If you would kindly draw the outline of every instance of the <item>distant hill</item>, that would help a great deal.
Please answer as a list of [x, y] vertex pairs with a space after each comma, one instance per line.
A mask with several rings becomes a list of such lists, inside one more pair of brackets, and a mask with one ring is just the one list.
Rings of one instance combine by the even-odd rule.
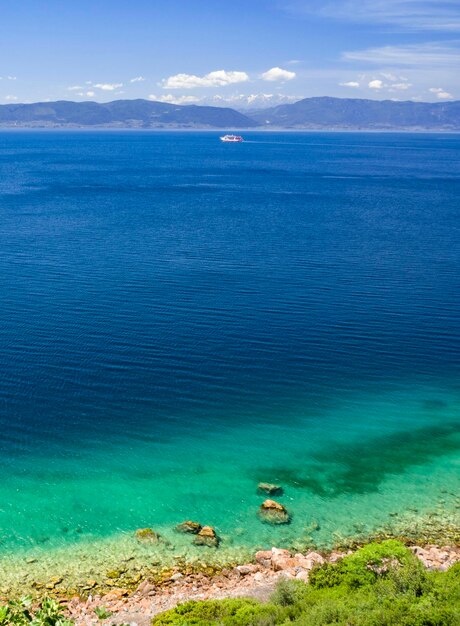
[[107, 103], [62, 101], [27, 104], [12, 104], [0, 105], [0, 127], [62, 128], [114, 128], [217, 129], [258, 128], [373, 130], [427, 130], [460, 131], [460, 101], [434, 103], [382, 101], [320, 97], [304, 99], [294, 103], [243, 113], [230, 108], [190, 105], [177, 105], [146, 100], [119, 100]]
[[460, 101], [437, 103], [427, 103], [408, 101], [400, 102], [387, 100], [383, 101], [360, 99], [348, 99], [324, 97], [304, 99], [292, 104], [286, 104], [253, 112], [249, 115], [261, 126], [270, 127], [310, 129], [344, 129], [395, 130], [399, 129], [412, 130], [460, 130]]
[[137, 100], [119, 100], [107, 103], [59, 101], [28, 104], [14, 104], [0, 105], [0, 127], [94, 127], [127, 128], [248, 128], [256, 126], [256, 122], [245, 115], [230, 108], [189, 105], [184, 106], [139, 99]]

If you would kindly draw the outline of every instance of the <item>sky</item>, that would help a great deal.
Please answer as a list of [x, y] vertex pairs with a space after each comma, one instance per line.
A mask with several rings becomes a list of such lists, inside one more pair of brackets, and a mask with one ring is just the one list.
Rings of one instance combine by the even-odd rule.
[[305, 97], [325, 96], [444, 102], [460, 98], [460, 0], [72, 0], [0, 0], [0, 104], [62, 100], [105, 102], [118, 99], [144, 98], [179, 104], [210, 104], [245, 109], [295, 101]]

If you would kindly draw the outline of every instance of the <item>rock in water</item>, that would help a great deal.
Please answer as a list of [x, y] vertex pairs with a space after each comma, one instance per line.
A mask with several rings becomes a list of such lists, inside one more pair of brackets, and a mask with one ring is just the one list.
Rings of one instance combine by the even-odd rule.
[[274, 484], [262, 482], [258, 484], [258, 488], [257, 490], [259, 494], [278, 495], [282, 495], [283, 493], [283, 489], [281, 486]]
[[144, 529], [139, 529], [135, 531], [135, 536], [138, 541], [145, 542], [157, 543], [160, 539], [160, 537], [153, 529], [149, 528], [142, 528]]
[[281, 504], [273, 500], [267, 499], [263, 503], [260, 507], [258, 513], [259, 517], [263, 522], [271, 524], [286, 524], [290, 522], [290, 516], [286, 508]]
[[175, 527], [176, 532], [192, 534], [198, 534], [202, 529], [202, 525], [196, 522], [188, 520], [180, 524]]
[[203, 526], [196, 536], [193, 541], [194, 544], [200, 546], [214, 547], [218, 547], [219, 543], [219, 539], [213, 527], [209, 526]]

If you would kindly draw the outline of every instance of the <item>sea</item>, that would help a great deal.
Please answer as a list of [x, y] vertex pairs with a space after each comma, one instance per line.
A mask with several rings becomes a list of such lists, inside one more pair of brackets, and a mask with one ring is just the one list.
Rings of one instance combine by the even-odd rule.
[[[135, 553], [134, 531], [149, 526], [163, 537], [163, 550], [172, 558], [209, 559], [272, 547], [330, 546], [345, 537], [371, 535], [384, 525], [436, 515], [460, 524], [460, 135], [447, 134], [247, 132], [243, 144], [222, 144], [218, 132], [84, 131], [23, 131], [0, 132], [0, 562], [20, 577], [32, 563], [62, 564], [96, 554]], [[265, 497], [256, 491], [259, 481], [279, 484], [285, 492], [275, 498], [290, 511], [291, 524], [275, 526], [263, 523], [256, 513]], [[214, 526], [221, 540], [220, 548], [197, 547], [174, 531], [175, 525], [187, 519]]]

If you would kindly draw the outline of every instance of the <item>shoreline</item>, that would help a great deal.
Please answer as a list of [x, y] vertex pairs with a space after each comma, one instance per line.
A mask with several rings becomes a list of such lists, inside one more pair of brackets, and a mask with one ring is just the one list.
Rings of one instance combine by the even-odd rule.
[[[437, 129], [420, 127], [366, 128], [342, 127], [310, 127], [288, 128], [280, 126], [260, 127], [203, 127], [187, 128], [173, 127], [169, 128], [161, 127], [153, 127], [149, 128], [122, 126], [74, 126], [70, 125], [14, 126], [0, 125], [0, 132], [20, 132], [24, 131], [55, 132], [126, 132], [130, 133], [137, 132], [144, 134], [149, 133], [222, 133], [228, 131], [235, 132], [268, 134], [273, 133], [328, 134], [379, 134], [454, 135], [460, 135], [460, 129]], [[245, 142], [250, 143], [250, 140]]]
[[[308, 582], [310, 569], [326, 563], [336, 563], [344, 557], [353, 554], [354, 550], [341, 551], [296, 553], [283, 549], [273, 547], [269, 550], [256, 552], [250, 561], [216, 571], [212, 573], [196, 572], [182, 573], [178, 567], [170, 571], [168, 577], [159, 582], [148, 578], [141, 579], [134, 590], [118, 587], [111, 590], [104, 594], [90, 592], [87, 596], [74, 596], [65, 603], [65, 612], [68, 618], [74, 621], [75, 626], [88, 626], [102, 622], [114, 626], [128, 623], [132, 626], [149, 626], [153, 617], [178, 605], [191, 600], [199, 601], [241, 597], [252, 598], [263, 602], [267, 602], [280, 580], [294, 580]], [[441, 546], [431, 544], [411, 546], [410, 549], [428, 570], [447, 571], [451, 566], [460, 561], [460, 540], [457, 545]], [[97, 612], [103, 610], [107, 619], [98, 617]]]
[[172, 575], [214, 577], [224, 571], [253, 561], [257, 552], [269, 550], [274, 545], [293, 554], [306, 553], [313, 551], [324, 555], [356, 549], [369, 542], [396, 539], [408, 546], [424, 546], [428, 545], [460, 547], [460, 501], [455, 512], [437, 509], [421, 514], [407, 512], [397, 518], [390, 516], [387, 524], [370, 533], [359, 533], [348, 537], [334, 536], [328, 545], [303, 538], [286, 543], [274, 537], [271, 543], [257, 546], [227, 545], [225, 541], [218, 547], [192, 545], [194, 535], [176, 533], [173, 545], [167, 537], [154, 535], [154, 539], [139, 540], [135, 533], [124, 534], [116, 538], [72, 545], [52, 551], [29, 550], [19, 555], [10, 554], [0, 557], [0, 568], [2, 572], [0, 600], [31, 594], [35, 599], [47, 595], [66, 600], [73, 597], [103, 596], [120, 588], [132, 593], [147, 579], [157, 586], [168, 585]]

